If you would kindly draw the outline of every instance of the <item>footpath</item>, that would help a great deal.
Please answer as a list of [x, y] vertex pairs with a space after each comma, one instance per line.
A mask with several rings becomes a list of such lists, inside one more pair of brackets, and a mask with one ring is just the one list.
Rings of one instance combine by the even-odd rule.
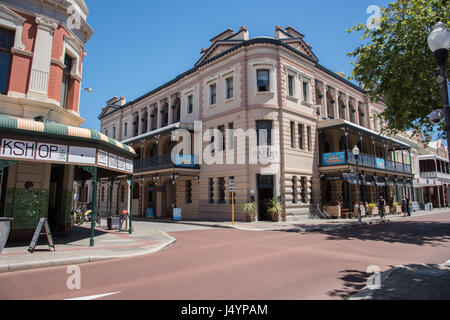
[[450, 300], [450, 260], [441, 265], [408, 265], [396, 267], [386, 272], [381, 275], [381, 286], [378, 288], [365, 288], [348, 300]]
[[315, 219], [298, 221], [278, 222], [271, 222], [261, 221], [248, 223], [240, 222], [235, 222], [234, 226], [231, 222], [213, 222], [182, 220], [184, 221], [177, 221], [158, 219], [152, 219], [151, 221], [166, 223], [171, 223], [189, 225], [193, 225], [214, 228], [231, 228], [250, 231], [268, 231], [303, 232], [318, 232], [335, 230], [357, 226], [371, 225], [399, 221], [406, 221], [412, 218], [437, 214], [441, 213], [450, 212], [449, 208], [443, 209], [436, 209], [432, 211], [418, 211], [413, 213], [412, 217], [405, 217], [402, 215], [388, 215], [382, 220], [379, 216], [375, 217], [363, 217], [361, 223], [358, 222], [357, 217], [353, 217], [353, 219]]
[[119, 258], [129, 258], [154, 253], [167, 247], [175, 243], [176, 239], [161, 231], [153, 228], [148, 223], [142, 222], [137, 222], [133, 224], [134, 234], [130, 235], [126, 232], [110, 231], [103, 227], [96, 228], [95, 233], [95, 246], [90, 248], [90, 239], [91, 231], [89, 226], [74, 227], [72, 232], [69, 236], [61, 237], [54, 237], [56, 250], [54, 251], [49, 249], [46, 238], [42, 237], [34, 253], [28, 253], [29, 242], [14, 243], [7, 243], [5, 248], [0, 256], [0, 273], [1, 273], [56, 266], [79, 264]]

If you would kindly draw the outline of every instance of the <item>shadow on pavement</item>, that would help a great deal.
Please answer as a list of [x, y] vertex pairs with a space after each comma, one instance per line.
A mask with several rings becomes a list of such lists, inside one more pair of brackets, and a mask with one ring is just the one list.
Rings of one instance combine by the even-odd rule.
[[347, 299], [357, 293], [364, 288], [367, 284], [367, 279], [371, 276], [368, 273], [355, 270], [347, 270], [339, 272], [344, 275], [338, 278], [343, 281], [343, 288], [341, 289], [328, 292], [328, 295], [336, 298]]
[[419, 245], [427, 245], [438, 246], [442, 243], [450, 241], [450, 223], [441, 222], [406, 221], [395, 223], [374, 225], [369, 227], [365, 226], [361, 227], [357, 226], [350, 228], [336, 230], [322, 231], [321, 234], [327, 235], [327, 240], [352, 240], [354, 239], [366, 241], [381, 241], [391, 243], [405, 243]]
[[[54, 235], [53, 238], [56, 245], [70, 245], [84, 247], [82, 246], [86, 246], [79, 242], [90, 239], [91, 233], [91, 229], [76, 226], [72, 227], [72, 232], [68, 235]], [[7, 241], [5, 248], [28, 247], [32, 239], [26, 241]], [[41, 236], [38, 245], [46, 245], [47, 241], [46, 236]], [[103, 235], [107, 233], [96, 229], [95, 232], [95, 237]]]

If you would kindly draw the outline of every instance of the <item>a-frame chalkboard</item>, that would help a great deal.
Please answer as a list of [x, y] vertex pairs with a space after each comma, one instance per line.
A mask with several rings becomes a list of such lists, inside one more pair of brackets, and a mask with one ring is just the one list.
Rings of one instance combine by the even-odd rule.
[[[47, 237], [49, 247], [56, 251], [52, 235], [49, 226], [47, 218], [41, 218], [35, 231], [35, 233], [32, 240], [28, 250], [30, 253], [34, 253], [37, 244], [41, 235], [46, 235]], [[45, 233], [41, 233], [44, 226], [45, 228]]]

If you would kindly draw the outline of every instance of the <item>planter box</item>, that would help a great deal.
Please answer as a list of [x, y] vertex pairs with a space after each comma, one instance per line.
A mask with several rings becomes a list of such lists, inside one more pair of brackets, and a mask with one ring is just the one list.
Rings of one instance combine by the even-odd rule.
[[328, 206], [324, 208], [325, 212], [329, 218], [335, 218], [340, 219], [342, 214], [342, 208], [339, 206]]
[[369, 208], [368, 212], [370, 216], [374, 216], [379, 215], [379, 211], [377, 207], [375, 208]]
[[[361, 216], [363, 217], [367, 215], [367, 210], [363, 205], [361, 208]], [[359, 208], [355, 207], [354, 212], [354, 217], [357, 217], [358, 215], [358, 209]]]
[[402, 212], [402, 207], [400, 206], [395, 206], [391, 208], [390, 209], [391, 214], [401, 214]]
[[0, 218], [0, 255], [4, 248], [8, 239], [10, 231], [12, 219], [4, 218]]

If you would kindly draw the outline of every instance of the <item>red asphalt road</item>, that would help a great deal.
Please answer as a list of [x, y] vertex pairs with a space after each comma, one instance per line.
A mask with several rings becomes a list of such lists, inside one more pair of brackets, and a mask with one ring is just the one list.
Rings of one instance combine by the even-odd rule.
[[71, 291], [66, 288], [67, 266], [3, 274], [0, 274], [0, 299], [67, 299], [116, 292], [121, 292], [103, 299], [132, 299], [231, 300], [259, 300], [340, 299], [347, 298], [365, 286], [367, 277], [366, 271], [369, 266], [376, 265], [385, 271], [396, 265], [420, 263], [442, 263], [450, 259], [450, 213], [415, 218], [388, 224], [353, 228], [328, 232], [303, 234], [280, 232], [260, 232], [223, 229], [178, 232], [171, 234], [178, 239], [176, 245], [154, 254], [135, 258], [101, 262], [82, 265], [82, 289]]

